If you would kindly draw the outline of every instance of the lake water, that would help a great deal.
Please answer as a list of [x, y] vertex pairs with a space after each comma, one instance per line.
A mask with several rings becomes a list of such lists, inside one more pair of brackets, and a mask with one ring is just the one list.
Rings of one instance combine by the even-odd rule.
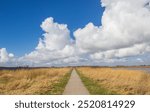
[[150, 72], [150, 68], [128, 68], [126, 69], [133, 70], [142, 70], [143, 71]]

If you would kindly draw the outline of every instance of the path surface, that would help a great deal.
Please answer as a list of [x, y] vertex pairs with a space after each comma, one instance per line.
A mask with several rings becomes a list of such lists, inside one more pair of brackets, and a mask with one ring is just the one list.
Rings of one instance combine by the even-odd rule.
[[88, 91], [83, 84], [80, 78], [75, 69], [72, 71], [72, 72], [71, 76], [67, 85], [66, 86], [65, 90], [63, 94], [64, 95], [89, 95], [89, 92]]

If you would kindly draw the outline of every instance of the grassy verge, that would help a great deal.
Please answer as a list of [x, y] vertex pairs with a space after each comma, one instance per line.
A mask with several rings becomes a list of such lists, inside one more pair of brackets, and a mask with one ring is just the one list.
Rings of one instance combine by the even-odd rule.
[[52, 85], [52, 87], [50, 91], [48, 91], [45, 93], [43, 94], [52, 95], [62, 95], [66, 86], [66, 85], [68, 82], [69, 81], [72, 70], [71, 70], [67, 73], [66, 74], [66, 75], [58, 81], [58, 83]]
[[91, 79], [84, 76], [80, 71], [76, 69], [76, 70], [80, 77], [82, 81], [92, 96], [93, 95], [115, 95], [118, 93], [110, 91], [108, 89], [104, 88], [95, 81]]

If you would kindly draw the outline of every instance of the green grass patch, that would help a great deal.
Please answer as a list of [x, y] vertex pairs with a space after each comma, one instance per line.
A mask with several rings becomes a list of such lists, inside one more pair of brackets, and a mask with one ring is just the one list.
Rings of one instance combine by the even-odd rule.
[[80, 77], [82, 81], [92, 96], [93, 95], [117, 95], [117, 93], [115, 92], [113, 92], [103, 87], [99, 84], [98, 83], [98, 82], [86, 77], [80, 72], [77, 70], [76, 70]]
[[65, 76], [58, 81], [58, 83], [53, 84], [51, 89], [45, 93], [43, 94], [46, 95], [62, 95], [69, 80], [72, 72], [72, 70], [70, 70]]

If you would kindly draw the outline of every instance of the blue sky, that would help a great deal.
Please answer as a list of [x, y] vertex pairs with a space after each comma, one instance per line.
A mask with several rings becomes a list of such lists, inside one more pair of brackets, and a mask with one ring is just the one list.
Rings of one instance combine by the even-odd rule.
[[[51, 66], [56, 65], [60, 66], [73, 65], [142, 65], [149, 64], [150, 50], [150, 21], [150, 0], [83, 0], [0, 0], [0, 66], [22, 66], [26, 65], [35, 66]], [[75, 37], [75, 41], [72, 43], [69, 39]], [[106, 8], [100, 7], [102, 2], [102, 6]], [[67, 29], [66, 24], [68, 27]]]
[[8, 53], [9, 52], [13, 52], [16, 56], [22, 56], [26, 53], [29, 53], [34, 50], [37, 45], [39, 40], [38, 39], [42, 36], [43, 32], [41, 28], [40, 27], [42, 21], [48, 17], [52, 17], [59, 23], [63, 23], [67, 24], [69, 29], [71, 32], [71, 34], [80, 27], [83, 28], [87, 23], [92, 22], [96, 25], [100, 25], [101, 17], [104, 10], [104, 8], [101, 8], [99, 0], [0, 0], [0, 48], [7, 48]]

